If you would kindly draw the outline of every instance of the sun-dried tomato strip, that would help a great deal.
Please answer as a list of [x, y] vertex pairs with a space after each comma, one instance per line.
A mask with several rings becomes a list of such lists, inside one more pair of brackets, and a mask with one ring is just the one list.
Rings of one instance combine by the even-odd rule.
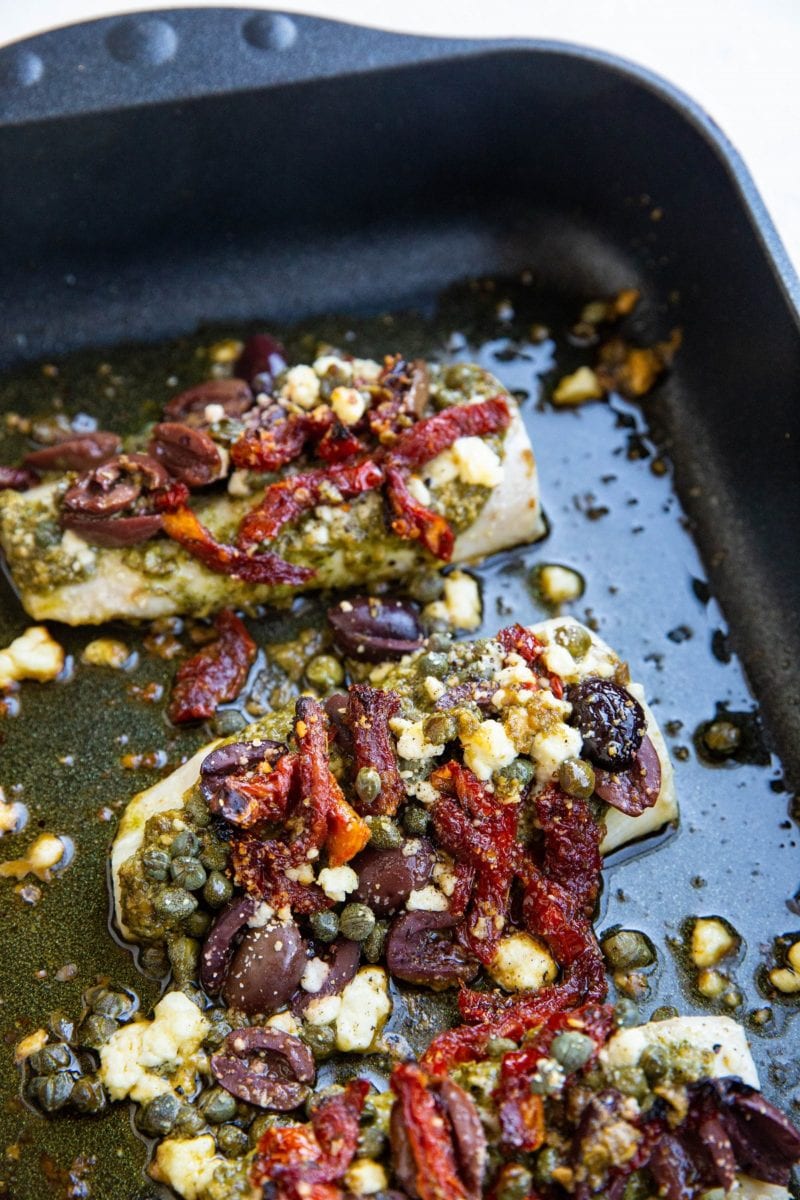
[[239, 695], [256, 654], [256, 646], [242, 621], [230, 609], [223, 609], [217, 615], [213, 624], [218, 636], [179, 666], [174, 683], [168, 711], [170, 719], [175, 724], [211, 718], [220, 703], [232, 701]]
[[451, 559], [455, 540], [452, 528], [444, 517], [419, 503], [410, 492], [404, 472], [396, 467], [389, 465], [386, 469], [387, 496], [394, 515], [391, 526], [396, 535], [406, 540], [418, 540], [438, 559], [447, 562]]
[[369, 827], [345, 799], [337, 782], [330, 769], [328, 749], [330, 721], [322, 705], [311, 697], [300, 697], [296, 707], [295, 733], [298, 749], [299, 773], [302, 796], [301, 803], [306, 807], [308, 835], [313, 841], [314, 849], [327, 845], [329, 862], [333, 867], [341, 865], [357, 854], [367, 843], [370, 835]]
[[367, 448], [353, 432], [334, 416], [324, 434], [318, 442], [315, 448], [316, 456], [328, 463], [341, 463], [367, 452]]
[[277, 470], [300, 456], [310, 436], [310, 418], [306, 415], [299, 416], [294, 414], [277, 419], [267, 425], [245, 430], [230, 449], [231, 462], [236, 468], [268, 472]]
[[227, 786], [222, 786], [209, 802], [209, 807], [215, 812], [242, 829], [252, 829], [262, 824], [275, 822], [284, 819], [290, 803], [297, 774], [297, 760], [295, 754], [283, 753], [272, 769], [265, 763], [266, 770], [260, 769], [239, 777], [232, 778]]
[[231, 840], [231, 867], [235, 884], [276, 910], [288, 906], [294, 914], [309, 915], [331, 907], [333, 903], [316, 883], [304, 884], [288, 876], [287, 871], [295, 872], [308, 863], [308, 847], [304, 838], [288, 843], [276, 838], [264, 840], [256, 833], [248, 831]]
[[403, 1124], [416, 1170], [416, 1190], [421, 1200], [467, 1200], [467, 1192], [459, 1176], [453, 1143], [433, 1095], [428, 1089], [429, 1076], [415, 1063], [403, 1063], [394, 1068], [391, 1078], [391, 1088], [396, 1093], [401, 1109]]
[[373, 398], [367, 418], [371, 432], [382, 445], [392, 444], [403, 430], [411, 425], [415, 415], [414, 395], [412, 391], [412, 381], [413, 367], [400, 355], [385, 356], [384, 366], [379, 379], [379, 385], [373, 389]]
[[236, 547], [217, 542], [208, 529], [204, 527], [192, 510], [183, 506], [176, 511], [165, 513], [162, 519], [164, 532], [212, 571], [229, 576], [242, 582], [256, 584], [298, 586], [314, 576], [314, 570], [292, 564], [270, 551], [250, 556]]
[[276, 1200], [338, 1200], [345, 1193], [336, 1183], [341, 1180], [356, 1154], [359, 1134], [359, 1119], [369, 1087], [368, 1081], [357, 1079], [349, 1082], [343, 1091], [322, 1101], [314, 1110], [309, 1124], [269, 1127], [261, 1137], [250, 1173], [250, 1181], [257, 1189], [271, 1183], [276, 1189]]
[[474, 869], [475, 883], [465, 925], [459, 927], [458, 934], [472, 954], [485, 965], [491, 962], [508, 916], [509, 891], [517, 864], [516, 834], [518, 803], [502, 803], [465, 767], [452, 760], [431, 774], [430, 781], [442, 793], [430, 809], [439, 842], [447, 852]]
[[519, 655], [530, 665], [536, 663], [544, 652], [545, 646], [532, 631], [517, 623], [500, 630], [496, 636], [496, 640], [501, 644], [506, 653], [515, 653]]
[[352, 738], [353, 764], [354, 776], [362, 768], [371, 768], [377, 771], [381, 780], [381, 790], [372, 802], [359, 801], [358, 808], [362, 815], [393, 815], [405, 798], [405, 788], [399, 772], [396, 753], [388, 722], [399, 711], [400, 703], [397, 694], [388, 690], [375, 689], [364, 683], [350, 686], [346, 714], [346, 722]]
[[400, 436], [388, 453], [388, 464], [409, 469], [418, 468], [438, 455], [450, 446], [459, 438], [469, 436], [485, 436], [500, 432], [509, 426], [511, 415], [506, 399], [499, 396], [485, 401], [448, 408], [426, 419], [419, 421]]
[[247, 550], [273, 540], [284, 526], [319, 504], [337, 504], [379, 487], [384, 481], [384, 470], [374, 462], [367, 461], [355, 464], [339, 464], [326, 469], [319, 469], [290, 476], [269, 486], [260, 504], [243, 518], [237, 537], [237, 544], [240, 550]]
[[155, 510], [164, 513], [177, 511], [186, 505], [190, 495], [190, 491], [186, 484], [179, 481], [173, 481], [167, 489], [156, 492], [152, 497]]
[[584, 800], [567, 796], [556, 784], [551, 784], [536, 796], [535, 802], [538, 824], [544, 833], [544, 848], [543, 869], [548, 878], [567, 886], [578, 910], [586, 919], [591, 919], [598, 896], [602, 861], [600, 850], [600, 828]]

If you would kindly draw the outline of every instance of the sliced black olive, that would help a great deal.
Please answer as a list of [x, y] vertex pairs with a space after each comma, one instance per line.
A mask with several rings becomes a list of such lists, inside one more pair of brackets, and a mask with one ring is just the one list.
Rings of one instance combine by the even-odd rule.
[[571, 722], [578, 727], [583, 739], [583, 756], [597, 766], [611, 772], [624, 771], [632, 765], [645, 735], [646, 721], [642, 707], [626, 689], [611, 680], [589, 677], [568, 688], [567, 697], [572, 706]]

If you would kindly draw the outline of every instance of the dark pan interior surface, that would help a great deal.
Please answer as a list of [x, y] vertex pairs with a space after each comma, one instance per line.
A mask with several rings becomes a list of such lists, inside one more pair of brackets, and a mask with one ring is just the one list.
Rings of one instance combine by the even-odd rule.
[[[505, 555], [483, 567], [484, 631], [540, 615], [525, 579], [537, 562], [570, 563], [586, 577], [586, 595], [573, 607], [631, 661], [670, 736], [682, 813], [681, 830], [663, 845], [608, 868], [598, 929], [619, 923], [648, 932], [659, 950], [659, 968], [643, 1012], [668, 1003], [702, 1011], [675, 945], [687, 916], [718, 914], [731, 920], [745, 941], [734, 975], [745, 996], [740, 1018], [768, 1004], [774, 1017], [750, 1032], [765, 1089], [789, 1106], [800, 1094], [794, 1007], [765, 996], [760, 983], [776, 936], [800, 929], [792, 898], [797, 886], [796, 828], [787, 780], [797, 779], [800, 745], [797, 451], [800, 373], [797, 289], [739, 165], [700, 115], [659, 83], [595, 55], [559, 47], [425, 42], [301, 20], [258, 25], [252, 13], [207, 11], [157, 17], [176, 33], [172, 54], [159, 62], [131, 59], [120, 22], [98, 22], [0, 52], [1, 359], [12, 372], [0, 388], [5, 408], [40, 413], [61, 393], [67, 411], [100, 409], [124, 427], [157, 392], [167, 359], [190, 377], [193, 347], [113, 351], [107, 347], [191, 334], [200, 323], [224, 322], [229, 333], [256, 319], [345, 340], [360, 353], [400, 350], [446, 358], [478, 358], [521, 394], [540, 464], [550, 537], [538, 546]], [[76, 860], [31, 909], [4, 882], [0, 947], [3, 1096], [17, 1093], [10, 1047], [56, 1007], [75, 1011], [82, 991], [101, 970], [153, 1000], [128, 955], [107, 936], [103, 866], [112, 815], [158, 772], [121, 768], [121, 752], [159, 747], [174, 763], [194, 735], [169, 735], [160, 706], [132, 703], [127, 688], [173, 670], [144, 655], [135, 678], [78, 669], [68, 685], [23, 688], [20, 715], [3, 722], [2, 784], [19, 784], [33, 815], [27, 832], [2, 841], [4, 859], [29, 843], [36, 821], [76, 839]], [[640, 287], [644, 299], [628, 330], [645, 341], [679, 324], [685, 336], [675, 369], [642, 412], [618, 399], [564, 414], [539, 403], [541, 382], [587, 358], [565, 336], [584, 301], [626, 286]], [[2, 1142], [20, 1144], [19, 1160], [0, 1169], [10, 1195], [28, 1200], [41, 1194], [43, 1168], [58, 1190], [69, 1184], [58, 1172], [80, 1153], [97, 1156], [91, 1187], [106, 1200], [135, 1195], [146, 1150], [130, 1131], [124, 1108], [103, 1121], [45, 1124], [13, 1100], [1, 1110]], [[712, 768], [697, 754], [692, 735], [721, 705], [757, 732], [757, 707], [767, 748], [750, 762]], [[3, 591], [2, 645], [26, 623], [8, 588]], [[25, 364], [102, 346], [63, 366], [57, 383]], [[36, 83], [21, 84], [24, 53], [38, 55], [44, 70]], [[125, 382], [110, 396], [96, 367], [107, 360]], [[75, 658], [92, 634], [56, 629]], [[528, 340], [534, 321], [551, 327], [556, 345]], [[253, 625], [262, 642], [281, 635], [273, 616]], [[453, 281], [492, 276], [495, 288], [463, 286], [441, 294]], [[68, 961], [79, 968], [74, 979], [58, 983], [54, 973]], [[348, 316], [330, 327], [321, 316], [334, 311]]]

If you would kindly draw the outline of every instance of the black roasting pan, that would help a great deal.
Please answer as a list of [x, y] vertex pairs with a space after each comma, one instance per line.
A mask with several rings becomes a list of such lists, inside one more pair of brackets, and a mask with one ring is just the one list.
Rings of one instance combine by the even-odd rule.
[[[753, 1036], [766, 1090], [787, 1104], [800, 1094], [800, 1068], [791, 1003], [769, 995], [762, 984], [777, 936], [800, 929], [795, 809], [788, 797], [800, 774], [800, 566], [797, 446], [800, 442], [800, 284], [741, 159], [695, 103], [647, 72], [596, 51], [546, 42], [431, 40], [261, 10], [189, 9], [111, 18], [58, 30], [0, 50], [0, 368], [12, 370], [83, 349], [176, 337], [207, 323], [306, 322], [326, 313], [364, 314], [411, 309], [431, 315], [443, 290], [473, 277], [528, 278], [535, 293], [575, 318], [586, 299], [637, 286], [644, 297], [630, 329], [645, 342], [680, 325], [684, 340], [673, 370], [647, 405], [648, 430], [631, 406], [594, 405], [573, 414], [527, 404], [552, 531], [544, 544], [502, 557], [482, 570], [487, 633], [511, 610], [521, 620], [537, 615], [517, 568], [547, 561], [570, 562], [587, 576], [585, 603], [605, 637], [631, 660], [670, 735], [682, 808], [681, 829], [667, 844], [610, 867], [599, 928], [622, 922], [648, 931], [663, 955], [655, 1003], [703, 1009], [672, 950], [685, 916], [700, 912], [727, 915], [745, 938], [737, 979], [746, 996], [740, 1019], [769, 1002], [774, 1017]], [[109, 957], [117, 979], [136, 982], [126, 954], [107, 939], [100, 863], [80, 854], [27, 923], [17, 900], [0, 930], [0, 967], [7, 970], [2, 1035], [13, 1044], [12, 1016], [39, 1023], [52, 1008], [78, 1005], [81, 983]], [[23, 695], [22, 716], [5, 727], [1, 750], [32, 786], [56, 791], [66, 832], [110, 790], [118, 803], [148, 780], [102, 785], [104, 730], [120, 729], [120, 710], [80, 711], [91, 686], [78, 678], [59, 712]], [[768, 747], [750, 762], [711, 768], [696, 754], [692, 732], [720, 705], [736, 712]], [[112, 1200], [132, 1195], [130, 1177], [90, 1125], [74, 1136], [65, 1122], [64, 1145], [96, 1151], [99, 1194]], [[501, 330], [481, 353], [510, 388], [536, 392], [530, 361], [504, 352]], [[68, 957], [83, 973], [73, 984], [16, 986]], [[12, 1114], [10, 1140], [22, 1131], [56, 1156], [56, 1140], [33, 1115]], [[86, 760], [68, 771], [52, 764], [70, 746], [60, 724], [85, 740]], [[25, 626], [17, 601], [3, 586], [3, 637]], [[86, 914], [82, 935], [58, 925], [61, 904]], [[40, 1195], [23, 1170], [16, 1196]], [[31, 722], [38, 710], [51, 722], [43, 734]], [[0, 1083], [16, 1088], [3, 1054]], [[134, 1145], [118, 1123], [120, 1145]], [[68, 646], [82, 637], [60, 630]]]

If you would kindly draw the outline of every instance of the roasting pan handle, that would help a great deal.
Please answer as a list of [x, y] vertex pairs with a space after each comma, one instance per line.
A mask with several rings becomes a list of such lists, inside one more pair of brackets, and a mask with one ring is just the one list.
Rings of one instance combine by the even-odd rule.
[[155, 104], [182, 102], [197, 98], [388, 68], [485, 47], [485, 42], [452, 41], [392, 33], [311, 17], [268, 10], [211, 8], [154, 11], [102, 19], [61, 28], [0, 49], [0, 123], [12, 124]]

